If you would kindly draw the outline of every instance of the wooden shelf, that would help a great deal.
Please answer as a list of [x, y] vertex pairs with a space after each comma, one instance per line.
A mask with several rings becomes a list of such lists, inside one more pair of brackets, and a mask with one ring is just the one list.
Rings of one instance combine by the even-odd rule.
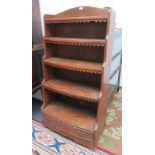
[[93, 62], [85, 61], [78, 60], [68, 59], [56, 57], [51, 57], [53, 58], [48, 58], [44, 60], [44, 62], [45, 64], [50, 66], [55, 67], [66, 69], [78, 71], [82, 72], [95, 73], [101, 74], [102, 70], [102, 68], [103, 68], [101, 63], [97, 63]]
[[80, 17], [60, 17], [62, 18], [54, 17], [50, 18], [49, 16], [49, 19], [47, 15], [47, 18], [46, 16], [45, 23], [49, 24], [50, 23], [54, 23], [52, 24], [57, 23], [82, 23], [97, 22], [107, 22], [107, 15], [102, 16], [104, 15], [100, 16], [94, 16]]
[[46, 43], [61, 44], [72, 45], [87, 46], [104, 46], [106, 42], [104, 39], [88, 39], [74, 38], [70, 38], [54, 37], [45, 37], [45, 41]]
[[72, 82], [65, 81], [63, 80], [53, 79], [47, 82], [43, 83], [43, 86], [47, 89], [58, 93], [64, 95], [76, 98], [87, 101], [94, 102], [98, 102], [99, 98], [99, 90], [96, 88], [89, 86], [81, 85], [78, 83], [79, 84]]
[[[81, 108], [74, 106], [75, 105], [71, 103], [67, 103], [62, 101], [57, 101], [55, 100], [51, 102], [47, 107], [43, 109], [43, 113], [49, 116], [54, 118], [55, 120], [65, 122], [63, 123], [68, 124], [75, 127], [80, 128], [85, 130], [94, 131], [96, 126], [96, 115], [95, 111], [92, 110], [87, 108]], [[57, 125], [61, 125], [60, 123]], [[55, 123], [54, 125], [56, 126]]]

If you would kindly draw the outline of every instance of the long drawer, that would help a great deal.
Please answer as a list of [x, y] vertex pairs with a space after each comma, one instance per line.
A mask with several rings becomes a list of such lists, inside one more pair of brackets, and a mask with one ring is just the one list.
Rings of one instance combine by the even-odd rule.
[[48, 123], [50, 122], [50, 125], [54, 127], [59, 128], [62, 130], [66, 131], [72, 135], [80, 137], [87, 139], [88, 139], [92, 140], [94, 137], [94, 132], [92, 132], [80, 129], [80, 128], [75, 127], [71, 125], [55, 119], [54, 117], [49, 116], [46, 114], [42, 112], [43, 116], [44, 114], [43, 121], [43, 122]]
[[90, 148], [93, 148], [94, 144], [94, 132], [91, 132], [84, 130], [81, 129], [73, 126], [69, 124], [67, 124], [61, 121], [57, 120], [54, 118], [48, 115], [43, 112], [42, 113], [43, 119], [42, 121], [43, 125], [50, 129], [51, 130], [56, 132], [60, 134], [73, 140], [74, 141], [79, 143], [83, 145], [90, 146]]

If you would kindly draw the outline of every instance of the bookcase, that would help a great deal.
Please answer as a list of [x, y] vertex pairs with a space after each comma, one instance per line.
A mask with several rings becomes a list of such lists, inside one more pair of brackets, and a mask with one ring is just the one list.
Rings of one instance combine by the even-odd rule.
[[[43, 100], [42, 115], [42, 121], [43, 125], [55, 132], [56, 132], [74, 141], [91, 149], [94, 149], [97, 143], [99, 137], [103, 130], [105, 122], [107, 106], [114, 92], [118, 86], [118, 82], [114, 83], [110, 81], [115, 75], [120, 68], [110, 71], [110, 66], [112, 58], [112, 47], [115, 12], [108, 8], [99, 9], [99, 8], [84, 6], [73, 8], [55, 15], [44, 15], [44, 22], [45, 33], [44, 42], [44, 47], [45, 51], [43, 61], [44, 79], [42, 83]], [[118, 53], [113, 56], [117, 57]]]

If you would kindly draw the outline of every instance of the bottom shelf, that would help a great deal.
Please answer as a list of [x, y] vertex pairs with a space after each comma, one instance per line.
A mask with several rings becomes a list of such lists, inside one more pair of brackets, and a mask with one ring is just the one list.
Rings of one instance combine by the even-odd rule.
[[44, 108], [42, 112], [46, 114], [50, 117], [53, 117], [55, 120], [60, 121], [61, 121], [72, 126], [83, 129], [83, 130], [94, 131], [96, 127], [96, 113], [91, 109], [85, 107], [81, 107], [79, 104], [79, 107], [76, 105], [70, 103], [66, 103], [62, 101], [52, 101], [51, 105], [50, 103], [46, 108]]

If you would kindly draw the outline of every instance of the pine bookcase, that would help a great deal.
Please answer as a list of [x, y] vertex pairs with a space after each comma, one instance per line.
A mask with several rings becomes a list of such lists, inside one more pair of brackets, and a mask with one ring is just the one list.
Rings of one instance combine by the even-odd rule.
[[[103, 130], [106, 114], [106, 110], [112, 96], [119, 83], [111, 84], [110, 81], [118, 72], [120, 68], [116, 68], [114, 71], [110, 71], [110, 66], [112, 59], [112, 44], [114, 32], [114, 24], [115, 12], [108, 8], [101, 9], [97, 8], [83, 6], [85, 7], [79, 7], [73, 8], [55, 15], [44, 15], [44, 22], [45, 33], [44, 42], [44, 47], [45, 51], [43, 61], [44, 79], [42, 83], [43, 98], [42, 117], [43, 125], [52, 130], [74, 141], [91, 149], [95, 148], [98, 139]], [[114, 56], [117, 57], [118, 53]]]

